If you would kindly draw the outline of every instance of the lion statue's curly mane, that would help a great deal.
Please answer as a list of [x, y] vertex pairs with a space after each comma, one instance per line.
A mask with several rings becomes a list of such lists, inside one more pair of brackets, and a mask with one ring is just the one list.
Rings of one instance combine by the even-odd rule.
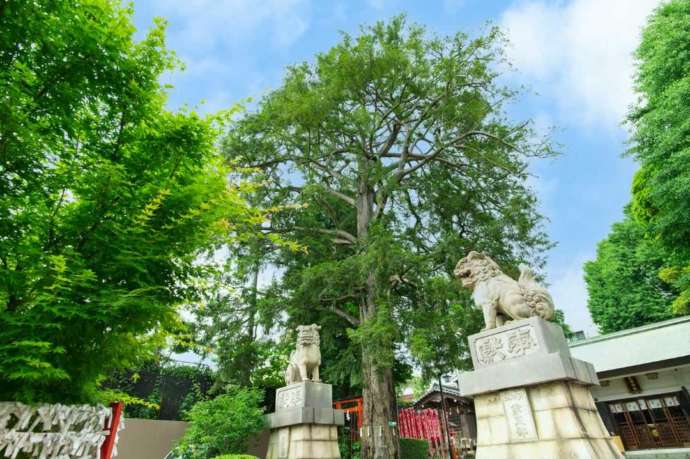
[[319, 369], [321, 362], [319, 329], [320, 331], [321, 327], [315, 323], [310, 325], [301, 325], [297, 327], [297, 336], [296, 349], [291, 353], [289, 363], [285, 373], [285, 379], [287, 385], [303, 381], [310, 381], [320, 382]]
[[471, 251], [468, 255], [459, 261], [454, 271], [455, 276], [460, 280], [463, 286], [472, 290], [472, 297], [476, 306], [482, 310], [485, 322], [485, 329], [495, 328], [502, 325], [507, 321], [521, 319], [538, 316], [546, 320], [554, 319], [555, 311], [553, 301], [547, 290], [536, 282], [533, 271], [525, 266], [520, 267], [520, 278], [516, 281], [503, 273], [497, 263], [485, 254]]

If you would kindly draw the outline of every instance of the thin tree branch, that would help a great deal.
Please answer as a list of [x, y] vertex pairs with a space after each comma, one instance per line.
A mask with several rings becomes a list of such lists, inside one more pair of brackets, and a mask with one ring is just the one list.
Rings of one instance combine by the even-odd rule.
[[282, 229], [261, 227], [261, 231], [272, 233], [285, 233], [294, 231], [315, 232], [329, 235], [336, 236], [340, 244], [346, 241], [350, 244], [357, 244], [357, 238], [347, 231], [334, 229], [336, 230], [317, 228], [311, 228], [299, 226], [293, 226], [290, 228]]
[[377, 156], [380, 158], [387, 154], [393, 146], [397, 140], [399, 133], [401, 129], [401, 125], [399, 121], [396, 120], [394, 124], [393, 129], [388, 138], [385, 144], [380, 151]]
[[348, 179], [338, 172], [334, 170], [329, 168], [315, 160], [308, 158], [304, 158], [303, 161], [313, 164], [315, 166], [320, 170], [324, 172], [333, 178], [338, 179], [345, 181]]
[[328, 307], [318, 307], [320, 310], [332, 312], [348, 321], [350, 324], [356, 327], [360, 326], [360, 320], [347, 312], [334, 306]]
[[[342, 200], [350, 205], [354, 207], [356, 206], [355, 199], [343, 193], [337, 191], [322, 183], [318, 183], [320, 184], [313, 184], [320, 187], [325, 191], [330, 194]], [[293, 186], [287, 186], [286, 189], [297, 192], [302, 193], [304, 189], [303, 187]]]

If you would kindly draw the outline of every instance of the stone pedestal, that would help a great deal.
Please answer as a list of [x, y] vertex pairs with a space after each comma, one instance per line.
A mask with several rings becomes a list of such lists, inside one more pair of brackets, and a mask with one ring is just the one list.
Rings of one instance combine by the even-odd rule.
[[344, 414], [342, 410], [332, 409], [332, 385], [309, 381], [305, 381], [285, 386], [276, 391], [276, 412], [271, 414], [267, 415], [267, 423], [271, 433], [266, 459], [340, 459], [337, 437], [337, 426], [344, 425]]
[[462, 374], [460, 381], [462, 395], [474, 398], [478, 434], [476, 459], [623, 459], [607, 431], [598, 413], [589, 388], [599, 382], [591, 364], [572, 358], [562, 331], [557, 325], [535, 317], [519, 321], [471, 336], [469, 342], [475, 371]]

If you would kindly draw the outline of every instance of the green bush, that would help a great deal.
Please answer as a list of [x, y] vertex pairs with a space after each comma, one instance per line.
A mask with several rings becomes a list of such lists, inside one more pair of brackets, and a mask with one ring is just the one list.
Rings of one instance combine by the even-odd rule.
[[261, 408], [262, 394], [256, 389], [233, 388], [230, 393], [218, 396], [214, 399], [196, 403], [189, 412], [187, 417], [190, 422], [190, 426], [176, 449], [179, 456], [184, 459], [210, 459], [222, 455], [234, 454], [233, 458], [248, 457], [253, 457], [240, 454], [246, 451], [248, 439], [261, 431], [264, 427], [263, 411]]
[[346, 431], [342, 432], [344, 433], [338, 435], [338, 441], [339, 445], [340, 455], [342, 459], [361, 459], [361, 441], [353, 441], [352, 446], [352, 454], [350, 454], [350, 449], [349, 440], [350, 433]]
[[424, 440], [408, 438], [400, 438], [400, 447], [401, 459], [427, 459], [429, 449], [428, 442]]
[[244, 454], [224, 454], [226, 455], [217, 456], [213, 459], [259, 459], [255, 456]]

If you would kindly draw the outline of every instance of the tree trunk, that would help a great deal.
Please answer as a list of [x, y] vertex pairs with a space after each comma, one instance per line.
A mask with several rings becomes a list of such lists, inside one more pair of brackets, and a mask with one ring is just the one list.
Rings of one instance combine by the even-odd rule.
[[[377, 361], [376, 350], [365, 344], [362, 347], [363, 408], [361, 459], [397, 459], [399, 455], [399, 444], [396, 427], [389, 424], [397, 419], [392, 369], [378, 366]], [[361, 160], [359, 165], [360, 179], [357, 192], [357, 232], [358, 240], [367, 243], [368, 230], [373, 218], [374, 191], [370, 189], [367, 178], [367, 167], [366, 160]], [[366, 295], [360, 305], [360, 318], [362, 326], [371, 320], [376, 320], [377, 311], [376, 298], [376, 284], [374, 272], [370, 271], [367, 277]]]
[[247, 328], [248, 336], [252, 342], [255, 341], [256, 327], [255, 321], [258, 310], [258, 282], [260, 270], [261, 267], [259, 263], [256, 263], [253, 273], [252, 286], [251, 301], [249, 314]]
[[[362, 444], [361, 453], [361, 459], [395, 459], [399, 457], [399, 444], [395, 428], [388, 423], [397, 419], [394, 393], [392, 389], [393, 385], [392, 369], [379, 367], [376, 362], [376, 352], [364, 344], [362, 348], [363, 402]], [[367, 308], [369, 313], [375, 313], [375, 308], [371, 309]]]

